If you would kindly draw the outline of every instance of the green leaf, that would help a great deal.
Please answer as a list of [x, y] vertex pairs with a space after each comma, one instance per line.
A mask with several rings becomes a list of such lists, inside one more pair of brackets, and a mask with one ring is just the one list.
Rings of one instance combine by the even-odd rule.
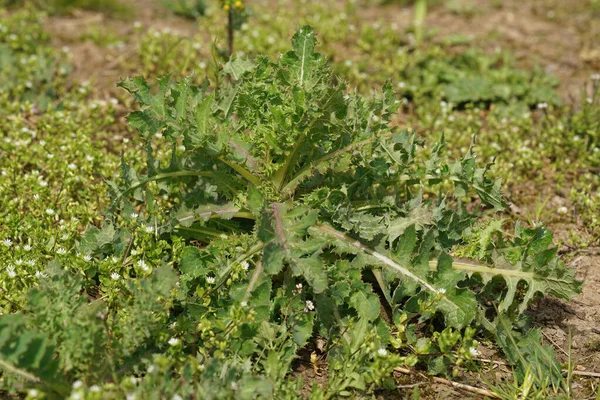
[[355, 289], [354, 293], [350, 296], [350, 303], [357, 311], [359, 316], [369, 321], [373, 321], [379, 316], [380, 310], [380, 304], [379, 299], [374, 293], [368, 292], [366, 288], [359, 289]]
[[240, 79], [246, 72], [250, 71], [255, 68], [255, 63], [248, 59], [239, 57], [234, 59], [229, 60], [223, 67], [223, 72], [229, 74], [236, 80]]

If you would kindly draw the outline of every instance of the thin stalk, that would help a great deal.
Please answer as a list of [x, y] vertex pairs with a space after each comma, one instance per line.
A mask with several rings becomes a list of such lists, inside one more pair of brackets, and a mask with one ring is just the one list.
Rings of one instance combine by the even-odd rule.
[[234, 37], [233, 16], [233, 12], [234, 12], [232, 8], [231, 7], [228, 11], [228, 22], [227, 26], [228, 42], [228, 49], [230, 59], [233, 54], [234, 48]]

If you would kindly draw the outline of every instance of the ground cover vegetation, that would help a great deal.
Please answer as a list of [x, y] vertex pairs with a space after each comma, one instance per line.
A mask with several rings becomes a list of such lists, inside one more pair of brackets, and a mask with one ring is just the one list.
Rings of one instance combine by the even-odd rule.
[[[520, 67], [510, 51], [478, 49], [460, 34], [439, 38], [424, 23], [428, 10], [445, 7], [455, 14], [474, 14], [454, 3], [417, 4], [407, 28], [363, 21], [358, 3], [281, 2], [276, 13], [268, 3], [159, 1], [146, 5], [191, 20], [188, 31], [135, 19], [136, 7], [105, 2], [4, 3], [0, 26], [0, 379], [2, 395], [11, 398], [134, 399], [240, 398], [353, 398], [440, 397], [422, 382], [403, 385], [397, 371], [412, 371], [486, 388], [485, 395], [497, 398], [581, 398], [599, 395], [594, 381], [574, 381], [575, 359], [560, 357], [528, 310], [546, 296], [567, 303], [586, 285], [564, 261], [599, 244], [600, 76], [591, 73], [574, 105], [557, 92], [560, 81], [541, 69]], [[51, 19], [84, 12], [80, 8], [104, 11], [105, 16], [131, 28], [104, 39], [109, 27], [89, 27], [78, 37], [114, 58], [110, 65], [120, 73], [107, 89], [94, 82], [95, 73], [80, 74], [76, 51], [56, 45]], [[493, 374], [481, 353], [501, 357], [508, 380]]]

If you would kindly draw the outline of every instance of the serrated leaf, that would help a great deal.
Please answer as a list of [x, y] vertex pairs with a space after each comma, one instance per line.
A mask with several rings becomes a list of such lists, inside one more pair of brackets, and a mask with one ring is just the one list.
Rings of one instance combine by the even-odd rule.
[[373, 321], [379, 316], [380, 310], [380, 305], [379, 298], [375, 294], [367, 292], [364, 288], [363, 289], [355, 290], [350, 299], [350, 303], [357, 311], [359, 316], [369, 321]]
[[252, 70], [255, 66], [254, 62], [246, 58], [239, 57], [234, 59], [229, 60], [223, 67], [223, 71], [228, 74], [232, 76], [234, 80], [238, 80], [247, 72]]

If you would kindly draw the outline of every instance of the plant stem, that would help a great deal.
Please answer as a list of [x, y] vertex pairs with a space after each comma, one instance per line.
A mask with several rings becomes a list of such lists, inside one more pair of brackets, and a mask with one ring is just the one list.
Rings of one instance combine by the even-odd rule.
[[228, 23], [227, 27], [228, 31], [228, 49], [229, 55], [230, 59], [233, 54], [234, 46], [234, 38], [233, 17], [233, 9], [230, 8], [228, 11]]

